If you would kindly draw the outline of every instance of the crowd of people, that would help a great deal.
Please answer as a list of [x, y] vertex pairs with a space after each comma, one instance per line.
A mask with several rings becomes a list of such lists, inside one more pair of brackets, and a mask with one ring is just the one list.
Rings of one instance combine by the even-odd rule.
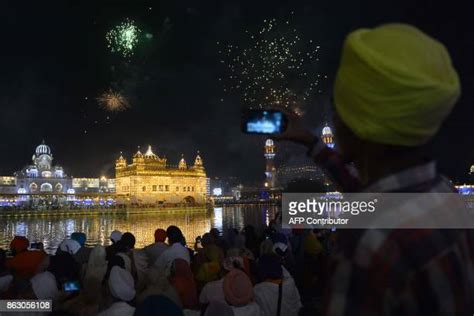
[[135, 249], [135, 236], [129, 232], [112, 231], [109, 246], [86, 247], [86, 234], [76, 231], [68, 238], [61, 242], [55, 254], [50, 256], [36, 244], [30, 244], [25, 236], [17, 236], [11, 241], [9, 253], [0, 250], [0, 298], [5, 299], [47, 299], [53, 301], [53, 313], [60, 315], [227, 315], [296, 316], [305, 309], [312, 312], [317, 308], [314, 304], [321, 293], [318, 289], [323, 281], [316, 269], [320, 268], [333, 239], [328, 231], [296, 230], [284, 233], [278, 231], [273, 221], [270, 226], [257, 229], [249, 225], [241, 231], [231, 229], [222, 233], [214, 228], [197, 238], [193, 247], [189, 247], [179, 227], [170, 226], [165, 230], [160, 228], [155, 231], [153, 243], [141, 249]]

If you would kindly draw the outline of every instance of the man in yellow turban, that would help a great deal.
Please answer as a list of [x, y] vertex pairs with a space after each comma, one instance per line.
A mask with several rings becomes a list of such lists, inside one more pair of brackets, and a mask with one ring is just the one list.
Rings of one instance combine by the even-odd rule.
[[[359, 29], [349, 34], [344, 43], [341, 60], [334, 86], [335, 130], [337, 154], [304, 127], [297, 115], [289, 114], [288, 129], [277, 139], [294, 141], [307, 146], [314, 161], [324, 167], [344, 192], [455, 192], [452, 184], [438, 174], [433, 160], [426, 159], [423, 146], [433, 138], [452, 109], [460, 94], [459, 79], [444, 45], [414, 27], [404, 24], [386, 24], [372, 29]], [[474, 236], [469, 230], [453, 230], [427, 229], [423, 230], [371, 229], [355, 231], [339, 231], [340, 251], [337, 255], [333, 271], [328, 272], [333, 280], [326, 287], [328, 291], [326, 310], [328, 315], [451, 315], [472, 314], [474, 310]], [[428, 209], [454, 216], [452, 200], [441, 195], [434, 205], [430, 205]], [[358, 177], [354, 175], [347, 161], [352, 161], [358, 172]]]

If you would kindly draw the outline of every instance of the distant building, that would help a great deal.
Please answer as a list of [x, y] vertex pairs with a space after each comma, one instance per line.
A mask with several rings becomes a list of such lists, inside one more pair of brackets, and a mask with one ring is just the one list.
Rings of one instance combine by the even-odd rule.
[[208, 182], [202, 160], [198, 152], [193, 165], [188, 167], [184, 157], [180, 160], [178, 166], [169, 165], [166, 158], [162, 158], [152, 152], [151, 145], [145, 154], [141, 153], [140, 148], [134, 155], [131, 164], [128, 164], [126, 159], [121, 155], [116, 162], [115, 167], [116, 179], [116, 193], [117, 203], [122, 204], [170, 204], [168, 203], [202, 204], [207, 201], [208, 189]]
[[334, 148], [335, 144], [334, 141], [334, 137], [331, 128], [326, 124], [324, 128], [322, 130], [321, 138], [326, 145], [327, 146], [330, 148]]
[[317, 165], [313, 164], [302, 164], [298, 165], [294, 165], [284, 166], [279, 167], [277, 173], [278, 185], [284, 188], [291, 182], [299, 180], [309, 180], [324, 183], [326, 178], [322, 170]]
[[115, 179], [109, 179], [105, 177], [101, 177], [99, 178], [73, 178], [72, 183], [72, 188], [74, 189], [74, 193], [115, 193]]
[[[50, 147], [44, 143], [37, 146], [34, 154], [32, 158], [32, 163], [26, 166], [22, 169], [14, 173], [14, 176], [6, 176], [0, 177], [0, 196], [0, 206], [11, 206], [15, 205], [32, 206], [30, 207], [41, 205], [61, 206], [67, 204], [79, 204], [84, 198], [84, 194], [89, 193], [115, 193], [115, 179], [97, 178], [74, 178], [67, 175], [61, 166], [53, 164], [53, 156]], [[79, 198], [74, 194], [82, 194], [83, 198]]]
[[72, 180], [70, 176], [69, 178], [60, 165], [53, 165], [53, 156], [51, 152], [50, 147], [43, 142], [42, 144], [36, 147], [35, 153], [32, 158], [32, 164], [28, 165], [19, 171], [15, 173], [16, 181], [17, 193], [22, 194], [29, 194], [34, 195], [43, 194], [66, 193], [68, 189], [72, 188]]
[[455, 186], [459, 193], [463, 195], [474, 195], [474, 165], [471, 165], [468, 175], [470, 176], [470, 184], [466, 184], [458, 185]]
[[16, 178], [17, 177], [9, 176], [1, 176], [0, 179], [0, 193], [8, 194], [12, 194], [17, 193]]

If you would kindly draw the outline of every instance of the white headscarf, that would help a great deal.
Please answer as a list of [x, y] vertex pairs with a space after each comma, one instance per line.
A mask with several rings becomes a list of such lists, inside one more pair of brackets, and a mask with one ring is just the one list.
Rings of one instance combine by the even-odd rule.
[[111, 240], [116, 243], [117, 242], [121, 239], [122, 235], [121, 231], [115, 230], [111, 232], [110, 237]]
[[60, 250], [66, 252], [73, 255], [74, 254], [81, 248], [80, 244], [76, 241], [72, 239], [64, 239], [59, 246]]
[[111, 293], [114, 297], [126, 302], [131, 301], [135, 296], [134, 279], [130, 272], [117, 266], [114, 266], [111, 271], [110, 276], [108, 282], [109, 288]]
[[85, 278], [97, 278], [98, 280], [102, 280], [105, 274], [107, 269], [106, 252], [105, 248], [101, 245], [97, 245], [97, 246], [93, 248], [90, 254], [89, 259], [87, 264], [87, 268]]
[[32, 288], [35, 294], [38, 299], [50, 299], [54, 300], [58, 297], [59, 293], [55, 276], [49, 271], [47, 271], [37, 274], [31, 278], [30, 283], [31, 281]]

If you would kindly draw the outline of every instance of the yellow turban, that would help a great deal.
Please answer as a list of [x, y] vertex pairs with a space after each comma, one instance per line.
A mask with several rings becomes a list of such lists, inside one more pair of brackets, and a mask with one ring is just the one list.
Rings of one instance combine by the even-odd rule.
[[450, 112], [460, 94], [460, 85], [458, 76], [451, 63], [450, 57], [445, 47], [439, 42], [428, 36], [413, 26], [402, 24], [386, 24], [373, 29], [359, 29], [349, 34], [345, 41], [341, 61], [334, 86], [334, 100], [337, 113], [345, 124], [361, 139], [383, 144], [413, 146], [424, 144], [437, 132], [442, 122]]

